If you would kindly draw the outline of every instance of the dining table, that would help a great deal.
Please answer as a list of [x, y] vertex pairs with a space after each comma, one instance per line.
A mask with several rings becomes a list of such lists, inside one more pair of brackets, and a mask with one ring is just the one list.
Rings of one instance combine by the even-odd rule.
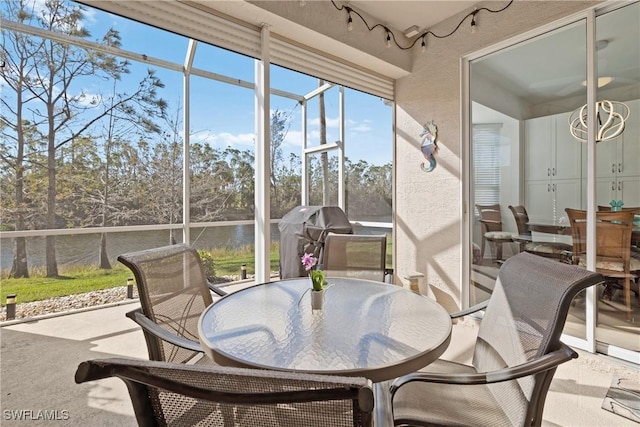
[[321, 309], [312, 309], [311, 282], [307, 276], [255, 285], [229, 294], [218, 300], [204, 310], [199, 319], [198, 328], [200, 342], [207, 356], [222, 365], [332, 375], [365, 377], [372, 381], [376, 404], [374, 410], [373, 425], [386, 427], [393, 424], [389, 384], [395, 378], [421, 369], [439, 358], [447, 348], [451, 339], [452, 321], [448, 312], [434, 300], [400, 286], [374, 281], [352, 278], [328, 278]]
[[322, 374], [366, 377], [375, 383], [389, 380], [420, 369], [439, 358], [448, 346], [451, 337], [452, 321], [447, 311], [434, 300], [397, 285], [352, 278], [328, 278], [328, 285], [324, 291], [324, 301], [321, 309], [312, 309], [310, 280], [307, 276], [255, 285], [230, 294], [216, 301], [203, 312], [199, 320], [199, 338], [207, 356], [222, 365]]

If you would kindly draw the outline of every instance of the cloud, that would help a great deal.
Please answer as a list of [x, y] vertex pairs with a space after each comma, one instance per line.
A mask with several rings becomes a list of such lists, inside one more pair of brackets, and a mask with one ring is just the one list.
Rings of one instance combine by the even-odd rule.
[[[331, 118], [327, 117], [326, 120], [326, 126], [329, 128], [338, 128], [340, 123], [340, 122], [339, 118]], [[311, 126], [320, 126], [320, 120], [319, 118], [315, 118], [311, 120], [310, 119], [309, 124]]]
[[209, 131], [202, 131], [200, 132], [196, 132], [191, 135], [191, 140], [195, 142], [206, 143], [218, 148], [234, 147], [235, 148], [248, 148], [254, 146], [255, 138], [255, 133], [248, 133], [234, 134], [226, 132], [217, 133], [213, 133]]
[[369, 125], [368, 121], [363, 122], [363, 123], [356, 125], [352, 127], [348, 127], [347, 129], [352, 132], [362, 133], [366, 132], [370, 132], [373, 128]]

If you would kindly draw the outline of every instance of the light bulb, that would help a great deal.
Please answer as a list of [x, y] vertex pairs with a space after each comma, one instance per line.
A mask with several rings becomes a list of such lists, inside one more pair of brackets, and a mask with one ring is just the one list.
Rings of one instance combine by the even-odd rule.
[[351, 15], [349, 14], [347, 27], [348, 31], [352, 31], [353, 29], [353, 21]]
[[421, 45], [421, 49], [423, 53], [426, 52], [426, 43], [424, 37], [422, 39]]
[[391, 46], [391, 37], [388, 31], [387, 33], [386, 44], [387, 48], [390, 48]]
[[477, 27], [475, 19], [475, 15], [474, 15], [471, 22], [471, 33], [474, 34], [476, 33], [477, 29]]

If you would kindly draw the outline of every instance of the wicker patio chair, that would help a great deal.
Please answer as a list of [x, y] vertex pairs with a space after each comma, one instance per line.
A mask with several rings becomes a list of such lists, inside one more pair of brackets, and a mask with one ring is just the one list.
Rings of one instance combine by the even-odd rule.
[[[631, 319], [631, 284], [635, 282], [640, 274], [640, 259], [631, 257], [631, 240], [635, 210], [624, 210], [615, 212], [609, 211], [596, 211], [596, 271], [608, 279], [607, 287], [612, 283], [622, 282], [624, 290], [628, 321]], [[573, 243], [573, 263], [581, 266], [586, 267], [587, 237], [586, 225], [587, 211], [565, 208], [571, 227]]]
[[141, 307], [126, 314], [142, 327], [147, 345], [150, 360], [184, 363], [197, 360], [202, 363], [214, 363], [206, 357], [198, 339], [198, 319], [203, 310], [213, 302], [211, 291], [223, 297], [225, 292], [209, 283], [196, 250], [184, 244], [177, 244], [163, 247], [120, 255], [117, 259], [130, 269], [134, 274], [138, 290]]
[[322, 427], [371, 426], [374, 397], [370, 380], [357, 377], [342, 377], [215, 366], [190, 365], [128, 359], [106, 359], [81, 362], [75, 374], [76, 384], [111, 377], [118, 377], [126, 383], [139, 426], [255, 426], [266, 427], [299, 426]]
[[582, 268], [524, 252], [507, 259], [500, 269], [493, 293], [487, 302], [452, 315], [458, 317], [486, 307], [479, 329], [471, 365], [438, 360], [423, 370], [395, 379], [391, 386], [394, 425], [446, 425], [469, 426], [537, 426], [541, 424], [545, 397], [557, 366], [579, 355], [561, 342], [560, 338], [573, 297], [582, 290], [602, 282], [602, 276]]
[[376, 235], [341, 234], [330, 233], [325, 237], [322, 260], [323, 269], [328, 277], [346, 277], [364, 279], [385, 282], [392, 273], [392, 269], [386, 269], [386, 234]]
[[501, 214], [501, 209], [499, 204], [495, 204], [493, 205], [475, 205], [479, 215], [479, 221], [481, 225], [481, 233], [482, 237], [481, 244], [481, 257], [484, 258], [486, 242], [489, 242], [496, 246], [496, 261], [502, 261], [502, 252], [503, 244], [513, 242], [513, 233], [507, 231], [503, 231], [503, 226]]

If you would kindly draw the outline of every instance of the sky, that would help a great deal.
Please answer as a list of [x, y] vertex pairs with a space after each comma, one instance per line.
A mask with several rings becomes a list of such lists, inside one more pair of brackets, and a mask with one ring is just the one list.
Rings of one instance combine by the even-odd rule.
[[[254, 148], [254, 92], [249, 89], [196, 76], [191, 76], [190, 123], [191, 141], [206, 142], [218, 148], [232, 146], [241, 150]], [[378, 165], [392, 162], [392, 108], [380, 98], [347, 88], [345, 92], [345, 118], [346, 122], [345, 153], [351, 161], [365, 160], [369, 163]], [[122, 49], [179, 64], [184, 63], [188, 42], [187, 38], [94, 9], [86, 7], [85, 26], [91, 33], [90, 40], [99, 41], [109, 28], [117, 30], [121, 35]], [[254, 59], [203, 43], [198, 43], [194, 61], [194, 67], [250, 82], [254, 81]], [[276, 96], [271, 96], [271, 111], [279, 110], [290, 117], [290, 126], [282, 147], [286, 160], [288, 151], [301, 155], [302, 137], [301, 108], [296, 100]], [[318, 87], [318, 80], [313, 77], [272, 65], [271, 84], [273, 88], [303, 96]], [[182, 108], [182, 73], [155, 67], [157, 75], [166, 87], [158, 92], [170, 105], [169, 113], [174, 118], [178, 108]], [[339, 140], [339, 89], [335, 87], [326, 92], [325, 99], [327, 122], [327, 142], [333, 142]], [[313, 100], [308, 103], [308, 119], [307, 128], [310, 147], [318, 144], [319, 133], [318, 102]], [[146, 72], [150, 65], [131, 61], [131, 74], [125, 75], [118, 85], [121, 91], [134, 87]], [[71, 89], [85, 92], [88, 99], [110, 90], [110, 85], [99, 79], [88, 79]], [[35, 8], [39, 7], [45, 0], [34, 0]]]

